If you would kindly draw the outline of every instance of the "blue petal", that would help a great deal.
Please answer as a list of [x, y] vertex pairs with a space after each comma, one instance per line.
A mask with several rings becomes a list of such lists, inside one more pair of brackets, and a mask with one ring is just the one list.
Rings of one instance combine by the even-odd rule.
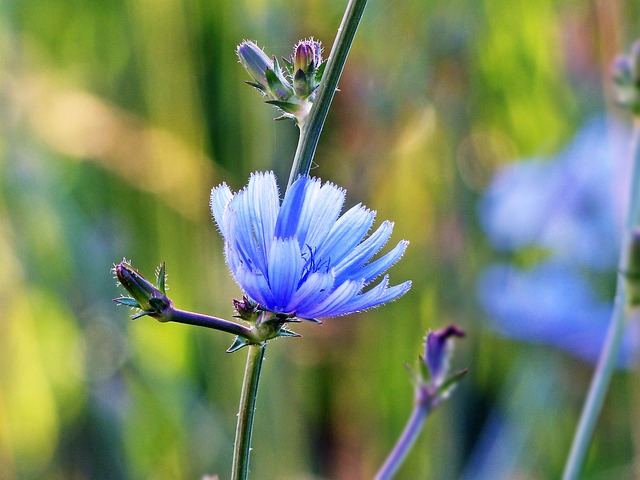
[[359, 296], [341, 309], [337, 310], [336, 315], [342, 315], [368, 309], [396, 299], [405, 294], [411, 287], [411, 281], [407, 281], [399, 285], [388, 288], [388, 276], [385, 276], [381, 282], [375, 287]]
[[319, 182], [310, 180], [308, 176], [302, 176], [297, 179], [286, 192], [280, 211], [275, 228], [275, 238], [289, 238], [297, 235], [298, 225], [304, 221], [301, 217], [303, 209], [313, 199], [306, 198], [308, 189]]
[[338, 265], [334, 265], [336, 276], [336, 283], [341, 283], [349, 279], [360, 279], [362, 267], [386, 244], [393, 230], [393, 222], [385, 221], [377, 230], [343, 259]]
[[366, 284], [370, 282], [390, 268], [393, 265], [402, 257], [409, 243], [408, 241], [403, 240], [398, 243], [395, 248], [380, 258], [362, 268], [358, 274], [358, 278], [363, 278]]
[[[253, 244], [245, 242], [246, 236], [242, 234], [246, 231], [241, 227], [245, 226], [238, 220], [237, 212], [233, 209], [233, 201], [237, 198], [235, 197], [225, 211], [224, 218], [224, 227], [227, 234], [225, 244], [228, 249], [233, 251], [238, 262], [245, 265], [247, 268], [252, 269], [256, 268], [254, 258], [258, 255]], [[229, 266], [233, 271], [235, 267], [229, 262]]]
[[308, 205], [306, 212], [310, 218], [306, 239], [301, 239], [301, 245], [307, 245], [313, 250], [324, 241], [335, 224], [342, 209], [345, 199], [345, 190], [327, 182], [320, 189], [313, 205]]
[[276, 311], [278, 313], [288, 313], [284, 309], [288, 304], [298, 286], [304, 261], [301, 255], [299, 246], [295, 238], [288, 239], [277, 239], [273, 241], [270, 249], [268, 270], [269, 274], [269, 284], [274, 295]]
[[[226, 227], [227, 235], [227, 240], [235, 244], [237, 248], [241, 251], [243, 256], [249, 260], [248, 267], [252, 269], [258, 269], [266, 275], [267, 271], [267, 253], [264, 243], [259, 242], [254, 225], [254, 217], [250, 200], [250, 195], [247, 188], [236, 194], [230, 202], [225, 215], [228, 219]], [[232, 214], [236, 216], [235, 221], [231, 221]]]
[[210, 200], [210, 206], [213, 217], [223, 237], [226, 237], [223, 218], [225, 209], [233, 195], [229, 187], [224, 183], [212, 190]]
[[362, 289], [364, 284], [360, 281], [347, 281], [336, 288], [328, 297], [315, 307], [310, 309], [307, 313], [310, 318], [334, 316], [339, 315], [341, 311], [345, 310], [345, 305], [348, 305]]
[[235, 272], [235, 279], [249, 297], [267, 309], [272, 310], [275, 306], [275, 299], [269, 287], [267, 280], [262, 272], [258, 271], [251, 271], [241, 265]]
[[315, 253], [316, 257], [325, 261], [329, 261], [332, 266], [339, 264], [361, 241], [366, 234], [373, 223], [375, 216], [375, 212], [367, 209], [360, 205], [356, 205], [349, 210], [341, 217], [337, 221], [330, 232], [325, 242], [321, 244]]
[[334, 282], [334, 275], [330, 272], [315, 272], [308, 277], [295, 293], [285, 311], [295, 312], [297, 317], [304, 318], [314, 318], [307, 313], [325, 299], [331, 292]]
[[272, 171], [264, 173], [257, 172], [250, 177], [249, 183], [247, 189], [247, 208], [251, 219], [252, 227], [259, 248], [264, 252], [269, 252], [270, 244], [274, 236], [274, 231], [280, 208], [279, 194], [275, 177]]

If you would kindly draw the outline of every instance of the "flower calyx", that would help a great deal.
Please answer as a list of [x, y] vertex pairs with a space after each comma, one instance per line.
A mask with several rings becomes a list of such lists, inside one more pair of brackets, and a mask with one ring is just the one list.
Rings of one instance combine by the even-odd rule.
[[[231, 346], [227, 349], [227, 353], [232, 353], [246, 346], [262, 343], [278, 337], [299, 337], [302, 336], [284, 327], [285, 323], [294, 322], [299, 322], [300, 320], [291, 315], [276, 314], [271, 312], [261, 311], [255, 316], [255, 323], [250, 329], [249, 335], [245, 336], [237, 336]], [[242, 302], [234, 300], [234, 304], [243, 302], [247, 300], [251, 302], [245, 295]]]

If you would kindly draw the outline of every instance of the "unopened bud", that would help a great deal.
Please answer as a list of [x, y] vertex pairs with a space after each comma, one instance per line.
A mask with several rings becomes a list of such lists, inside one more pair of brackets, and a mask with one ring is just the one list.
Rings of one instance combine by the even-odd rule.
[[240, 61], [249, 74], [254, 80], [258, 84], [264, 88], [268, 87], [266, 72], [267, 68], [273, 70], [273, 61], [267, 56], [265, 52], [254, 43], [250, 41], [244, 40], [237, 48], [237, 54]]
[[425, 346], [425, 355], [424, 360], [428, 368], [431, 378], [431, 383], [436, 386], [439, 386], [448, 374], [449, 366], [449, 361], [451, 354], [453, 337], [464, 337], [464, 332], [458, 327], [454, 325], [450, 325], [434, 332], [429, 332], [426, 339]]
[[113, 268], [119, 281], [131, 296], [115, 299], [113, 300], [117, 303], [133, 307], [141, 310], [140, 314], [134, 316], [134, 318], [144, 315], [149, 315], [161, 321], [168, 321], [171, 312], [173, 308], [173, 303], [162, 291], [145, 278], [130, 265], [127, 261], [124, 260]]

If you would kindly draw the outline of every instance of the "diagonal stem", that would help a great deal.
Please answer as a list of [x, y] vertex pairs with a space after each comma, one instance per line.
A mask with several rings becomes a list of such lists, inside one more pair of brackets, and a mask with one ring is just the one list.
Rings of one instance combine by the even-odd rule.
[[300, 136], [291, 171], [288, 186], [292, 184], [299, 175], [305, 175], [309, 173], [317, 144], [341, 75], [360, 21], [368, 0], [349, 0], [347, 7], [327, 62], [327, 64], [316, 99], [312, 106], [308, 119], [301, 127]]
[[407, 423], [401, 436], [391, 452], [385, 462], [376, 475], [375, 480], [391, 480], [412, 448], [429, 413], [428, 402], [416, 402], [414, 409]]
[[[605, 344], [597, 365], [581, 415], [563, 475], [563, 480], [574, 480], [578, 479], [584, 464], [595, 428], [597, 420], [603, 405], [619, 354], [625, 325], [630, 312], [624, 286], [626, 265], [624, 259], [629, 257], [629, 252], [625, 252], [624, 248], [634, 248], [630, 242], [622, 246], [617, 286], [616, 301]], [[630, 189], [630, 200], [625, 233], [629, 234], [640, 225], [640, 124], [635, 120], [633, 136], [632, 158], [632, 175]], [[628, 235], [622, 235], [625, 240]]]

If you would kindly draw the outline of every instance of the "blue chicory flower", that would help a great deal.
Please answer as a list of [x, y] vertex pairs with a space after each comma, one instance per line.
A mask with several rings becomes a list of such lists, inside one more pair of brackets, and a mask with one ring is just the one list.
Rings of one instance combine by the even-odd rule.
[[495, 247], [503, 251], [515, 251], [524, 247], [537, 245], [547, 250], [554, 258], [599, 271], [609, 271], [615, 267], [618, 258], [623, 214], [626, 209], [627, 180], [630, 175], [624, 147], [628, 134], [617, 125], [608, 126], [603, 118], [596, 118], [585, 125], [568, 147], [552, 159], [530, 159], [509, 164], [498, 172], [480, 203], [480, 218], [487, 235]]
[[211, 197], [211, 207], [214, 219], [225, 241], [226, 261], [237, 283], [251, 299], [258, 303], [261, 309], [278, 314], [305, 319], [343, 315], [367, 309], [398, 298], [407, 292], [411, 285], [410, 280], [389, 288], [387, 274], [378, 285], [365, 291], [365, 287], [382, 274], [402, 257], [408, 242], [400, 241], [391, 251], [377, 259], [371, 260], [389, 240], [394, 224], [387, 221], [365, 239], [366, 235], [374, 221], [375, 213], [358, 204], [340, 216], [346, 191], [330, 183], [322, 184], [319, 179], [301, 175], [288, 189], [281, 204], [274, 173], [253, 173], [246, 188], [234, 195], [225, 183], [213, 189]]
[[[604, 301], [598, 286], [613, 285], [619, 251], [621, 226], [627, 200], [629, 167], [623, 147], [628, 134], [617, 125], [609, 125], [600, 117], [588, 122], [579, 132], [569, 146], [552, 159], [520, 161], [507, 166], [497, 173], [480, 204], [480, 219], [489, 239], [498, 251], [510, 253], [524, 252], [531, 247], [541, 247], [545, 253], [545, 260], [526, 269], [519, 264], [500, 262], [487, 267], [480, 275], [477, 288], [479, 301], [489, 316], [491, 326], [504, 335], [531, 342], [538, 342], [564, 349], [585, 359], [595, 360], [602, 347], [611, 313], [612, 304]], [[631, 365], [640, 349], [640, 329], [628, 325], [619, 365]]]

